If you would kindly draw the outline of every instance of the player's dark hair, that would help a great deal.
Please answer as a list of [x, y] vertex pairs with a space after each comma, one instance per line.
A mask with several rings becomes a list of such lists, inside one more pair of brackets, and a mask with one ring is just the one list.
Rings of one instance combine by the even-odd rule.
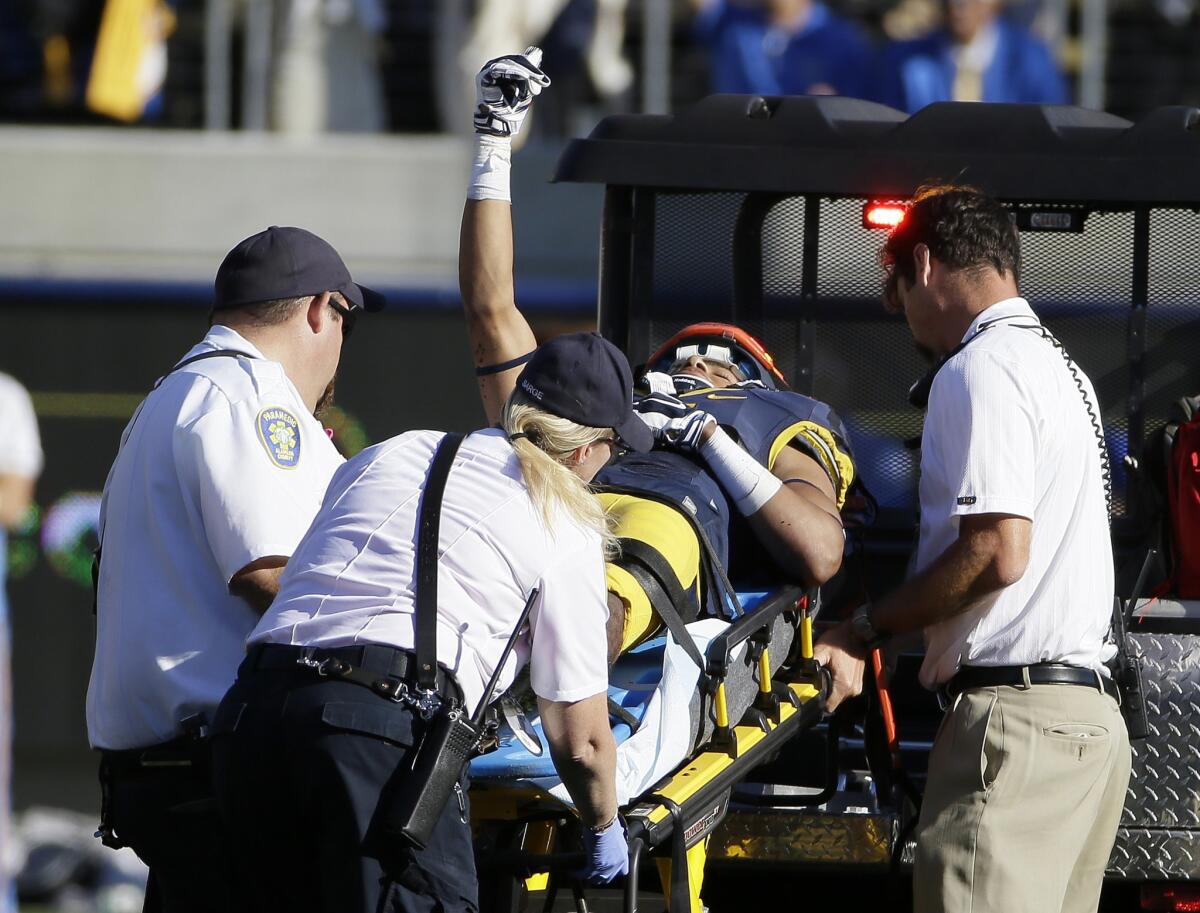
[[892, 297], [895, 281], [901, 277], [911, 284], [915, 279], [914, 249], [919, 244], [926, 244], [932, 256], [953, 270], [967, 272], [993, 269], [1002, 275], [1009, 275], [1019, 284], [1020, 260], [1019, 235], [1010, 213], [994, 199], [972, 186], [949, 184], [926, 184], [921, 187], [906, 208], [904, 218], [890, 233], [880, 253], [880, 258], [888, 277], [887, 297]]

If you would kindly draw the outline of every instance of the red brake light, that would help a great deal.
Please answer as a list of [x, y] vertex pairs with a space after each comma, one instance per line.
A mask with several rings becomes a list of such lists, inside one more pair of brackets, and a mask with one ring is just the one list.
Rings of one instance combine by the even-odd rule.
[[901, 205], [886, 203], [868, 203], [864, 206], [863, 215], [863, 224], [866, 229], [893, 229], [903, 220], [905, 213], [905, 208]]
[[1149, 882], [1141, 885], [1141, 909], [1147, 911], [1172, 911], [1172, 913], [1186, 913], [1186, 911], [1200, 911], [1200, 885], [1163, 882]]

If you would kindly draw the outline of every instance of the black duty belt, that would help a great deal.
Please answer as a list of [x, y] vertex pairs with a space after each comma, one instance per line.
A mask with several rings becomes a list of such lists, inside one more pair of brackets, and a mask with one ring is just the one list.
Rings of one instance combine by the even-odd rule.
[[1055, 684], [1083, 686], [1101, 690], [1118, 700], [1117, 687], [1111, 677], [1103, 675], [1095, 670], [1061, 663], [1039, 663], [1026, 666], [964, 666], [941, 688], [946, 698], [952, 698], [965, 691], [977, 688], [1004, 686], [1024, 687], [1028, 685]]
[[142, 748], [122, 750], [101, 749], [103, 762], [111, 772], [119, 774], [134, 770], [151, 769], [190, 768], [196, 764], [200, 743], [189, 737], [180, 737], [172, 741]]
[[[414, 691], [416, 679], [416, 657], [410, 650], [373, 644], [332, 648], [305, 647], [280, 644], [261, 644], [251, 648], [243, 667], [248, 670], [307, 669], [318, 675], [362, 685], [383, 697], [398, 700]], [[440, 666], [436, 670], [436, 692], [439, 697], [462, 703], [462, 692], [452, 674]]]

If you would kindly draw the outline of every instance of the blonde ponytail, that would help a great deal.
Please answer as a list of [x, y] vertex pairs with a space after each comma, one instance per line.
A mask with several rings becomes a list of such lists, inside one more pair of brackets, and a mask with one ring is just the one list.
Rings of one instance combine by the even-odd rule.
[[515, 392], [507, 401], [502, 412], [501, 423], [521, 464], [522, 474], [531, 498], [551, 532], [556, 512], [561, 510], [578, 523], [597, 532], [601, 537], [606, 557], [614, 557], [619, 551], [609, 520], [599, 500], [584, 481], [567, 467], [566, 461], [577, 448], [613, 436], [612, 429], [587, 427], [550, 413], [521, 399]]

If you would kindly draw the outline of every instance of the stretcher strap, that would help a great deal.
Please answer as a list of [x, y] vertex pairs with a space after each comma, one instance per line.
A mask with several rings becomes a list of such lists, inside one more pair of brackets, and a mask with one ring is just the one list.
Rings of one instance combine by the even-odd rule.
[[716, 589], [723, 592], [729, 603], [728, 607], [736, 618], [744, 615], [736, 589], [728, 577], [724, 567], [720, 561], [712, 544], [700, 523], [693, 521], [693, 528], [702, 547], [702, 551], [709, 579], [716, 584]]
[[658, 549], [643, 541], [631, 538], [621, 538], [619, 542], [621, 549], [621, 556], [616, 563], [628, 571], [628, 563], [626, 559], [631, 559], [645, 566], [657, 579], [674, 609], [685, 622], [694, 621], [700, 614], [700, 605], [693, 593], [685, 591], [673, 569]]
[[672, 821], [672, 833], [670, 893], [669, 913], [691, 913], [691, 893], [684, 826], [681, 808], [676, 802], [659, 793], [652, 793], [648, 798], [660, 803], [667, 809]]
[[597, 485], [597, 491], [629, 496], [666, 505], [679, 512], [688, 522], [701, 546], [701, 564], [706, 583], [711, 591], [722, 593], [728, 605], [722, 605], [722, 599], [718, 596], [718, 607], [724, 614], [727, 607], [735, 618], [745, 615], [735, 588], [729, 579], [709, 538], [692, 512], [674, 500], [660, 493], [617, 485]]
[[677, 643], [682, 647], [698, 668], [702, 678], [707, 678], [705, 660], [687, 630], [681, 617], [672, 604], [670, 599], [656, 575], [636, 561], [628, 563], [624, 568], [644, 590], [651, 603]]

